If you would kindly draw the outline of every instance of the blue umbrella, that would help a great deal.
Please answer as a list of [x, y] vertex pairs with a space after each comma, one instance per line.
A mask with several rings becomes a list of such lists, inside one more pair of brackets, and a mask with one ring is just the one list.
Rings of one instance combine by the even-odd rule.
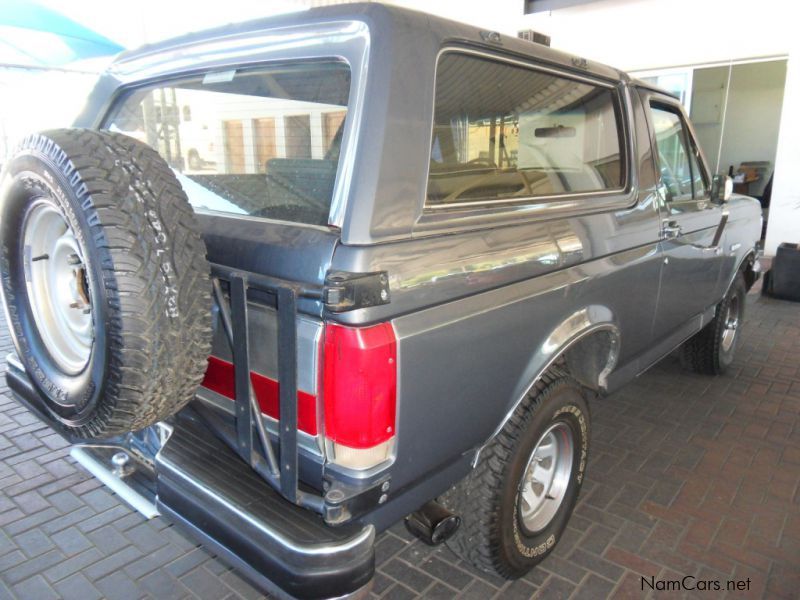
[[41, 67], [54, 67], [63, 65], [76, 60], [114, 55], [123, 50], [122, 46], [55, 11], [30, 1], [20, 0], [0, 0], [0, 65], [7, 65]]

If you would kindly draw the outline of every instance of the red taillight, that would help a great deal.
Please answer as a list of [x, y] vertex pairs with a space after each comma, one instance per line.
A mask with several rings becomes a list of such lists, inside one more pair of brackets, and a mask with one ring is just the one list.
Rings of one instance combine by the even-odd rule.
[[328, 323], [325, 328], [323, 382], [325, 436], [332, 443], [352, 449], [372, 448], [387, 441], [395, 435], [396, 395], [397, 380], [396, 375], [396, 340], [392, 324], [384, 323], [368, 327], [349, 327]]
[[[233, 364], [215, 356], [210, 356], [208, 360], [208, 367], [202, 385], [207, 388], [221, 395], [231, 399], [235, 399], [234, 368]], [[251, 371], [250, 375], [254, 393], [263, 413], [276, 419], [280, 419], [279, 400], [279, 383], [275, 380], [258, 373]], [[298, 391], [298, 428], [313, 436], [317, 436], [316, 405], [316, 396], [303, 391]]]

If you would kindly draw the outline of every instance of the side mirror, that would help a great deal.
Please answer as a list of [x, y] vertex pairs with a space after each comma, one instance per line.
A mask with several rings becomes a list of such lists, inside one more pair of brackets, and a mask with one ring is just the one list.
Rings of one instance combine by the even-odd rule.
[[719, 203], [727, 202], [730, 198], [733, 192], [733, 181], [730, 176], [722, 174], [717, 174], [712, 179], [711, 193], [710, 194], [712, 202]]

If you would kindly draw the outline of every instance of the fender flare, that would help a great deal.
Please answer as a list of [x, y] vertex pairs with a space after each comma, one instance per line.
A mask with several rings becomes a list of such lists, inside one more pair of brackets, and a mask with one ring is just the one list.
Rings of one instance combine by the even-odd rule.
[[757, 259], [757, 253], [755, 248], [747, 250], [742, 257], [737, 263], [736, 267], [729, 277], [723, 292], [727, 293], [736, 277], [742, 270], [742, 269], [748, 261], [755, 263]]
[[492, 441], [503, 428], [526, 396], [552, 364], [580, 341], [591, 335], [602, 331], [609, 332], [611, 337], [611, 346], [604, 368], [599, 372], [597, 384], [600, 389], [605, 389], [608, 375], [612, 372], [617, 362], [621, 341], [620, 331], [613, 313], [608, 307], [600, 305], [589, 305], [573, 313], [556, 326], [540, 345], [532, 356], [524, 373], [512, 396], [514, 399], [504, 417], [489, 437], [476, 451], [472, 465], [477, 464], [481, 451]]

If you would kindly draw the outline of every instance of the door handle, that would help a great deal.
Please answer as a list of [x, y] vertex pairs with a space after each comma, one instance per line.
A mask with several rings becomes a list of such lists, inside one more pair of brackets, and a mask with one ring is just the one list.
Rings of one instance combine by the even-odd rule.
[[677, 223], [679, 222], [672, 220], [674, 221], [665, 221], [662, 225], [662, 239], [674, 239], [678, 237], [682, 234], [682, 227]]

